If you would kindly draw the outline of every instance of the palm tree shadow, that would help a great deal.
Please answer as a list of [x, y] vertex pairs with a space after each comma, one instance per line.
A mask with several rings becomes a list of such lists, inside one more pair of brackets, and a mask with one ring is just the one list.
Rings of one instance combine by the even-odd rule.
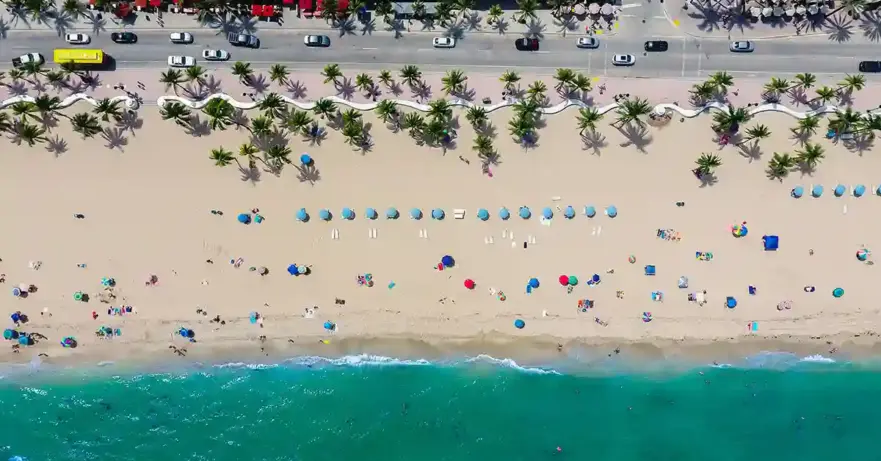
[[93, 11], [88, 11], [85, 16], [85, 22], [92, 30], [92, 34], [96, 35], [100, 35], [100, 33], [106, 31], [106, 21], [103, 17], [99, 20]]
[[207, 90], [202, 84], [195, 82], [188, 82], [181, 88], [187, 97], [194, 100], [202, 100], [212, 93]]
[[601, 156], [601, 149], [607, 147], [608, 145], [606, 136], [595, 130], [588, 130], [581, 136], [582, 144], [582, 150], [591, 151], [592, 155]]
[[356, 90], [356, 88], [351, 79], [347, 77], [343, 77], [342, 79], [334, 84], [337, 95], [339, 97], [346, 100], [351, 100]]
[[394, 32], [394, 38], [399, 39], [403, 37], [403, 33], [406, 29], [406, 27], [402, 21], [396, 19], [391, 22], [386, 28], [387, 32], [388, 31]]
[[750, 18], [740, 14], [733, 14], [724, 19], [725, 29], [729, 32], [736, 29], [743, 34], [747, 29], [751, 30], [754, 28], [752, 20]]
[[44, 113], [39, 116], [39, 122], [47, 131], [51, 131], [58, 126], [58, 120], [54, 114], [50, 113]]
[[372, 33], [376, 30], [376, 22], [374, 18], [371, 18], [371, 20], [365, 23], [362, 23], [361, 34], [362, 36], [367, 35], [371, 35], [372, 37]]
[[437, 28], [435, 23], [433, 19], [429, 18], [426, 18], [421, 21], [422, 23], [421, 31], [433, 31]]
[[296, 81], [292, 81], [288, 80], [286, 83], [286, 90], [291, 94], [291, 98], [297, 100], [301, 100], [306, 98], [307, 94], [307, 88], [305, 84], [298, 80]]
[[339, 37], [341, 38], [347, 35], [354, 35], [357, 29], [357, 24], [353, 18], [348, 18], [338, 23], [337, 27], [339, 31]]
[[482, 19], [478, 11], [470, 11], [468, 15], [463, 15], [462, 22], [467, 28], [470, 31], [480, 31], [482, 28]]
[[111, 150], [117, 148], [123, 152], [128, 143], [128, 139], [125, 135], [125, 131], [123, 129], [116, 127], [105, 127], [102, 131], [102, 137], [106, 142], [105, 147]]
[[470, 88], [466, 85], [462, 91], [454, 94], [456, 98], [466, 101], [471, 102], [475, 99], [476, 95], [476, 89]]
[[647, 154], [646, 148], [653, 140], [653, 138], [645, 125], [636, 123], [627, 123], [619, 130], [626, 139], [626, 141], [620, 144], [620, 147], [635, 147], [640, 153]]
[[62, 155], [68, 151], [68, 142], [59, 136], [57, 134], [55, 137], [47, 140], [46, 150], [58, 157]]
[[312, 127], [307, 132], [303, 134], [303, 140], [309, 142], [311, 146], [320, 146], [322, 142], [327, 138], [327, 130], [319, 127], [317, 123], [313, 123]]
[[758, 142], [748, 142], [747, 144], [738, 146], [740, 155], [748, 159], [751, 164], [754, 161], [760, 161], [763, 154], [760, 147]]
[[790, 140], [791, 138], [794, 144], [798, 144], [798, 145], [802, 146], [808, 142], [811, 136], [810, 132], [802, 132], [795, 130], [791, 132]]
[[4, 18], [0, 17], [0, 39], [6, 39], [10, 28], [9, 24], [6, 22]]
[[488, 121], [481, 126], [475, 129], [476, 134], [489, 137], [489, 138], [494, 139], [498, 136], [498, 131], [495, 125]]
[[[12, 15], [12, 20], [11, 24], [16, 25], [20, 22], [24, 23], [24, 24], [27, 29], [31, 29], [32, 27], [28, 19], [28, 12], [24, 5], [13, 4], [8, 11]], [[7, 29], [8, 31], [8, 24]]]
[[575, 17], [571, 16], [567, 16], [554, 19], [553, 23], [557, 28], [557, 32], [566, 38], [566, 34], [570, 32], [574, 32], [578, 31], [579, 23]]
[[857, 153], [859, 156], [863, 156], [865, 152], [872, 150], [874, 146], [874, 135], [863, 133], [855, 135], [853, 139], [842, 141], [843, 144], [849, 151]]
[[238, 28], [238, 32], [242, 33], [251, 34], [257, 32], [258, 20], [256, 17], [249, 17], [244, 19], [244, 20], [240, 17], [238, 17], [239, 24]]
[[116, 126], [124, 131], [129, 131], [133, 137], [135, 135], [135, 130], [140, 130], [143, 126], [143, 120], [138, 116], [138, 112], [126, 110], [121, 115], [120, 119], [116, 122]]
[[864, 13], [860, 27], [862, 30], [865, 37], [869, 40], [873, 42], [881, 41], [881, 15], [876, 12], [867, 12]]
[[313, 163], [308, 165], [302, 165], [295, 166], [298, 173], [296, 178], [302, 183], [307, 182], [314, 186], [316, 182], [321, 180], [320, 170]]
[[852, 106], [854, 101], [853, 100], [853, 91], [849, 89], [841, 91], [837, 94], [839, 106]]
[[101, 86], [102, 82], [100, 75], [96, 73], [89, 71], [80, 74], [80, 79], [85, 86], [84, 90], [89, 90], [94, 91]]
[[392, 82], [388, 87], [389, 91], [391, 92], [393, 96], [398, 97], [403, 93], [403, 90], [399, 82]]
[[699, 178], [700, 182], [699, 188], [712, 187], [718, 183], [718, 179], [713, 172], [701, 175]]
[[806, 176], [812, 177], [816, 171], [815, 167], [805, 163], [800, 163], [797, 168], [802, 178]]
[[686, 14], [691, 18], [700, 21], [697, 25], [698, 29], [703, 32], [710, 32], [721, 29], [722, 17], [714, 8], [703, 5], [695, 5], [695, 3], [691, 3], [691, 7], [696, 9], [696, 11], [690, 11]]
[[810, 99], [807, 94], [804, 88], [799, 87], [793, 89], [789, 91], [790, 102], [796, 106], [801, 105], [807, 105]]
[[7, 89], [8, 93], [12, 96], [23, 96], [28, 94], [28, 88], [26, 82], [20, 80], [14, 81], [7, 84]]
[[505, 35], [510, 27], [510, 22], [504, 18], [500, 17], [498, 20], [493, 23], [492, 28], [496, 30], [499, 35]]
[[237, 109], [233, 114], [232, 118], [232, 122], [235, 126], [237, 131], [242, 128], [240, 127], [249, 126], [250, 120], [245, 112], [241, 109]]
[[209, 124], [207, 120], [201, 120], [199, 114], [193, 114], [190, 119], [189, 125], [185, 130], [188, 135], [195, 137], [201, 137], [209, 135], [211, 131]]
[[53, 25], [56, 32], [59, 37], [63, 37], [67, 32], [71, 26], [73, 21], [69, 14], [65, 12], [61, 12], [54, 17], [54, 23]]
[[464, 39], [465, 31], [464, 25], [460, 22], [452, 24], [444, 31], [443, 36], [448, 37], [454, 38], [458, 40]]
[[546, 30], [546, 25], [543, 24], [541, 20], [532, 18], [527, 26], [527, 31], [523, 34], [527, 38], [531, 38], [540, 40], [544, 39], [544, 33]]
[[248, 80], [248, 86], [253, 89], [257, 93], [262, 94], [269, 88], [270, 84], [262, 73], [259, 73]]
[[203, 86], [210, 94], [217, 93], [221, 92], [222, 85], [222, 81], [220, 79], [216, 78], [214, 74], [209, 74], [207, 78], [205, 78]]
[[415, 86], [411, 86], [412, 93], [415, 98], [423, 101], [431, 99], [432, 94], [432, 90], [431, 86], [425, 83]]
[[838, 43], [844, 43], [850, 41], [853, 35], [853, 20], [841, 14], [828, 18], [827, 19], [825, 24], [829, 31], [829, 40]]
[[250, 182], [255, 185], [258, 181], [259, 183], [262, 178], [262, 173], [260, 168], [256, 168], [246, 167], [240, 164], [238, 167], [240, 174], [240, 180], [243, 182]]

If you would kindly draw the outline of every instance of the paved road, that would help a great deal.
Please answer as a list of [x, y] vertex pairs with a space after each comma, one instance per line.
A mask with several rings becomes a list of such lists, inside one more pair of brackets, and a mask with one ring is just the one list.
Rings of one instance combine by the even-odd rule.
[[[332, 47], [324, 49], [312, 49], [302, 46], [302, 33], [286, 33], [260, 32], [262, 47], [258, 50], [232, 48], [214, 31], [196, 32], [194, 45], [172, 45], [164, 31], [141, 31], [138, 45], [118, 45], [110, 41], [108, 32], [94, 37], [91, 47], [102, 48], [116, 59], [118, 68], [164, 67], [168, 54], [191, 55], [201, 61], [201, 49], [221, 47], [231, 52], [233, 60], [249, 61], [258, 69], [278, 62], [301, 68], [320, 67], [329, 62], [368, 69], [415, 63], [425, 70], [440, 70], [452, 67], [473, 69], [528, 68], [535, 71], [550, 71], [559, 67], [583, 69], [590, 75], [645, 77], [701, 77], [722, 69], [738, 76], [755, 76], [765, 78], [770, 75], [785, 76], [801, 72], [810, 72], [821, 75], [855, 73], [860, 59], [878, 59], [877, 44], [838, 44], [819, 39], [759, 41], [755, 53], [730, 54], [726, 40], [670, 38], [669, 52], [642, 55], [643, 39], [622, 36], [601, 38], [602, 47], [595, 50], [581, 50], [574, 47], [575, 38], [549, 37], [542, 41], [540, 52], [517, 52], [512, 45], [513, 38], [481, 35], [466, 36], [454, 49], [432, 49], [429, 34], [411, 35], [398, 39], [386, 33], [369, 36], [332, 36]], [[0, 47], [0, 63], [7, 68], [12, 57], [31, 51], [39, 51], [51, 61], [52, 49], [67, 46], [53, 34], [15, 34]], [[611, 66], [611, 58], [616, 52], [636, 55], [636, 65], [628, 69]]]

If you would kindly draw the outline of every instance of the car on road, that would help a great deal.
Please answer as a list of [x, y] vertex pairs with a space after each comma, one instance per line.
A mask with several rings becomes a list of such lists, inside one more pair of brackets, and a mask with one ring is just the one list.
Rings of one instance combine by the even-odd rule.
[[871, 73], [877, 73], [881, 72], [881, 61], [863, 61], [859, 63], [858, 68], [860, 72]]
[[170, 34], [170, 42], [177, 44], [190, 44], [194, 42], [194, 39], [191, 33], [185, 32], [174, 32]]
[[228, 35], [228, 41], [231, 45], [241, 47], [256, 48], [260, 48], [260, 43], [259, 39], [255, 36], [250, 34], [239, 34], [230, 32]]
[[186, 68], [195, 66], [196, 62], [195, 58], [188, 56], [168, 56], [168, 65], [171, 67], [175, 67]]
[[535, 51], [539, 50], [539, 40], [532, 38], [519, 38], [515, 40], [515, 48], [520, 51]]
[[644, 45], [644, 50], [647, 52], [663, 52], [668, 51], [669, 45], [667, 41], [646, 41]]
[[204, 60], [211, 61], [225, 61], [230, 59], [230, 53], [224, 50], [206, 49], [202, 51], [202, 56]]
[[45, 61], [44, 57], [38, 53], [28, 53], [12, 59], [13, 67], [21, 67], [22, 65], [30, 63], [43, 64]]
[[635, 57], [630, 54], [615, 54], [612, 59], [612, 64], [616, 66], [630, 66], [634, 65], [635, 61]]
[[579, 48], [590, 49], [594, 49], [598, 48], [600, 44], [599, 39], [592, 37], [579, 37], [576, 41], [576, 46]]
[[306, 35], [304, 38], [304, 44], [308, 47], [328, 47], [331, 45], [331, 41], [329, 37], [324, 35]]
[[131, 44], [136, 43], [138, 39], [137, 35], [131, 32], [112, 32], [111, 35], [111, 40], [116, 43], [123, 44]]
[[65, 35], [65, 40], [68, 44], [81, 45], [90, 44], [90, 36], [85, 34], [79, 33], [70, 33]]
[[750, 52], [754, 51], [755, 47], [753, 42], [749, 41], [735, 41], [731, 42], [729, 48], [731, 52]]
[[449, 37], [434, 37], [432, 43], [433, 43], [433, 47], [438, 48], [454, 48], [456, 44], [455, 38]]

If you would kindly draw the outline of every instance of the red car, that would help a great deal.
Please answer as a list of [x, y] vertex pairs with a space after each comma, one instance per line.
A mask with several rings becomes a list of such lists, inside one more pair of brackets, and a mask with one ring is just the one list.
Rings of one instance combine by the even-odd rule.
[[539, 39], [520, 38], [515, 41], [515, 46], [517, 50], [522, 51], [539, 51]]

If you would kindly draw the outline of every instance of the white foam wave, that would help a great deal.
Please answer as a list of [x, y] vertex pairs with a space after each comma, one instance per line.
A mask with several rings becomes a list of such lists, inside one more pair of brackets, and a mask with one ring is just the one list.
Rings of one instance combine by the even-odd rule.
[[838, 362], [834, 359], [820, 355], [811, 355], [800, 359], [800, 362], [828, 363], [835, 363]]
[[471, 363], [482, 362], [504, 367], [527, 373], [540, 374], [552, 374], [559, 375], [560, 373], [554, 370], [536, 367], [525, 367], [520, 365], [514, 360], [509, 358], [499, 359], [493, 357], [485, 354], [481, 354], [475, 357], [467, 359], [465, 363]]
[[[97, 107], [99, 104], [98, 100], [84, 93], [76, 93], [63, 99], [59, 104], [59, 108], [66, 108], [71, 106], [80, 101], [86, 102]], [[15, 104], [23, 102], [35, 103], [35, 98], [27, 95], [22, 95], [9, 98], [0, 102], [0, 109], [4, 109]], [[122, 101], [126, 108], [133, 110], [137, 110], [140, 105], [137, 100], [126, 96], [116, 96], [108, 99], [111, 101]]]

